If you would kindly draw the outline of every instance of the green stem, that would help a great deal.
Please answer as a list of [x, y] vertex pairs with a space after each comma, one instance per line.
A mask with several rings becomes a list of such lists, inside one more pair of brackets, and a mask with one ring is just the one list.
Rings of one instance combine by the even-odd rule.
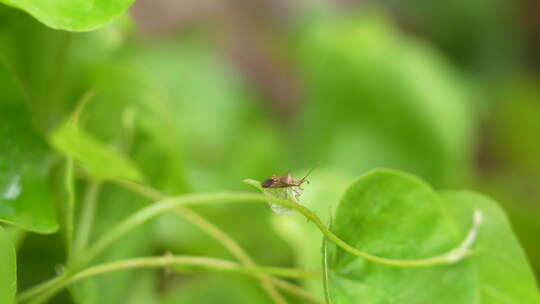
[[276, 286], [283, 290], [284, 291], [288, 292], [300, 298], [306, 299], [308, 302], [316, 304], [322, 304], [321, 300], [314, 296], [309, 292], [301, 288], [296, 285], [284, 280], [273, 277], [270, 277], [270, 281]]
[[[195, 212], [183, 207], [178, 207], [176, 212], [197, 226], [224, 246], [234, 256], [246, 266], [254, 267], [256, 264], [249, 256], [229, 235]], [[125, 110], [123, 114], [124, 135], [124, 139], [121, 143], [121, 146], [124, 151], [130, 151], [133, 143], [134, 133], [134, 129], [135, 111], [133, 107]], [[257, 273], [256, 277], [260, 282], [261, 286], [276, 304], [287, 304], [286, 300], [278, 291], [274, 286], [267, 275]], [[151, 199], [158, 200], [163, 199], [166, 197], [158, 191], [135, 183], [119, 180], [118, 182], [125, 187]]]
[[[212, 194], [188, 194], [159, 201], [135, 213], [114, 227], [99, 239], [96, 242], [88, 251], [86, 257], [88, 261], [93, 259], [112, 243], [125, 234], [137, 226], [163, 213], [177, 208], [181, 206], [194, 205], [201, 205], [217, 203], [234, 203], [241, 202], [264, 203], [269, 202], [297, 210], [309, 220], [313, 222], [325, 236], [328, 239], [344, 250], [352, 254], [373, 262], [392, 266], [405, 267], [421, 267], [439, 264], [444, 264], [455, 263], [467, 255], [467, 251], [461, 245], [457, 248], [445, 254], [424, 259], [410, 260], [399, 260], [381, 257], [376, 256], [359, 250], [346, 243], [330, 231], [312, 211], [301, 205], [288, 201], [266, 196], [247, 193], [216, 193]], [[456, 254], [456, 250], [459, 250], [459, 254]]]
[[[175, 209], [178, 214], [192, 222], [209, 235], [220, 243], [237, 259], [246, 267], [256, 267], [257, 265], [241, 247], [229, 236], [223, 231], [192, 210], [183, 207], [179, 207]], [[255, 277], [260, 281], [263, 288], [274, 301], [279, 304], [286, 304], [287, 302], [273, 286], [268, 276], [261, 274], [255, 274]]]
[[[189, 209], [180, 206], [174, 210], [178, 214], [191, 222], [217, 241], [245, 266], [252, 267], [257, 266], [251, 257], [241, 248], [237, 242], [221, 229], [213, 224], [197, 213]], [[161, 200], [166, 198], [166, 196], [156, 190], [143, 185], [123, 180], [113, 180], [117, 183], [128, 189], [154, 200]], [[269, 276], [262, 274], [255, 274], [256, 278], [260, 281], [262, 287], [273, 300], [275, 303], [282, 304], [287, 304], [286, 300], [282, 297], [272, 283]]]
[[[32, 303], [43, 303], [62, 289], [82, 279], [115, 271], [142, 268], [150, 268], [180, 266], [196, 266], [211, 270], [229, 272], [236, 272], [254, 276], [258, 274], [265, 273], [284, 277], [295, 278], [317, 277], [321, 275], [319, 271], [306, 271], [294, 269], [275, 267], [246, 267], [230, 261], [206, 257], [165, 255], [161, 257], [154, 257], [138, 258], [109, 263], [88, 268], [75, 274], [61, 276], [47, 282], [20, 295], [17, 301], [21, 302], [32, 299]], [[175, 272], [184, 270], [175, 268]]]
[[[331, 232], [321, 221], [315, 214], [305, 207], [296, 203], [267, 196], [248, 193], [216, 193], [212, 194], [189, 194], [181, 196], [164, 199], [138, 211], [114, 227], [99, 239], [88, 249], [86, 257], [81, 263], [85, 265], [93, 259], [112, 243], [131, 230], [141, 224], [165, 212], [187, 205], [200, 205], [216, 203], [250, 202], [263, 203], [269, 202], [287, 207], [298, 211], [317, 226], [325, 236], [329, 240], [333, 242], [342, 249], [352, 254], [366, 259], [373, 262], [394, 266], [403, 267], [419, 267], [440, 264], [445, 264], [454, 263], [462, 259], [469, 254], [469, 248], [474, 242], [476, 237], [477, 229], [481, 222], [482, 216], [480, 212], [475, 211], [473, 226], [463, 242], [454, 249], [447, 253], [442, 255], [425, 259], [413, 260], [396, 260], [375, 256], [361, 251], [349, 245]], [[47, 297], [54, 295], [53, 288], [49, 286], [44, 293]], [[273, 278], [271, 282], [276, 282]]]
[[77, 234], [75, 239], [74, 250], [76, 254], [80, 254], [86, 247], [88, 243], [94, 222], [97, 202], [100, 186], [100, 182], [96, 181], [90, 181], [87, 187], [83, 201], [81, 209], [80, 217], [79, 221], [80, 223], [78, 227]]
[[18, 295], [16, 303], [24, 302], [24, 301], [35, 298], [37, 296], [54, 288], [58, 285], [69, 276], [65, 273], [56, 277], [39, 284], [23, 292]]
[[113, 271], [140, 268], [164, 267], [169, 266], [200, 266], [206, 269], [229, 272], [238, 272], [247, 274], [266, 273], [282, 277], [295, 278], [320, 277], [320, 272], [316, 271], [305, 271], [296, 269], [275, 267], [248, 267], [242, 266], [237, 263], [226, 260], [207, 257], [193, 256], [180, 256], [167, 255], [160, 257], [154, 257], [136, 258], [92, 267], [82, 271], [71, 277], [64, 285], [67, 285], [84, 278]]
[[66, 249], [67, 261], [71, 260], [73, 253], [73, 235], [74, 227], [73, 229], [74, 217], [75, 191], [74, 178], [74, 163], [72, 158], [68, 158], [66, 162], [65, 178], [64, 182], [65, 184], [66, 196], [64, 212], [64, 224], [66, 244]]
[[131, 181], [120, 179], [110, 179], [110, 181], [120, 185], [127, 189], [128, 189], [152, 200], [162, 200], [167, 198], [167, 196], [163, 194], [159, 191], [149, 187]]
[[97, 93], [93, 90], [89, 90], [84, 93], [80, 99], [74, 110], [71, 114], [71, 117], [69, 118], [69, 122], [73, 125], [77, 126], [82, 112], [86, 105], [88, 101], [92, 99], [95, 95]]

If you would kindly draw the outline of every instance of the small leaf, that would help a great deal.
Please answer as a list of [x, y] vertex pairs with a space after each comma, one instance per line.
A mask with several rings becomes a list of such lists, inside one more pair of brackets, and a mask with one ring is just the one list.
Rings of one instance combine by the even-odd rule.
[[103, 144], [79, 128], [74, 123], [67, 121], [54, 130], [50, 136], [50, 142], [57, 150], [65, 155], [74, 159], [92, 175], [95, 179], [112, 179], [116, 178], [127, 179], [135, 181], [142, 181], [142, 176], [136, 167], [118, 151]]
[[58, 0], [54, 1], [42, 0], [0, 0], [2, 2], [8, 5], [22, 9], [46, 25], [52, 28], [74, 31], [88, 31], [100, 27], [118, 17], [125, 12], [134, 0], [97, 0], [93, 1], [79, 0]]
[[9, 223], [31, 231], [42, 233], [52, 233], [58, 229], [58, 224], [56, 218], [54, 204], [51, 198], [47, 180], [48, 170], [48, 158], [50, 151], [43, 140], [34, 129], [30, 117], [24, 105], [24, 99], [18, 85], [4, 65], [0, 64], [0, 152], [0, 221]]
[[[473, 247], [475, 254], [452, 264], [409, 268], [381, 265], [352, 256], [329, 242], [324, 245], [324, 262], [327, 301], [332, 304], [351, 303], [450, 303], [454, 304], [483, 303], [500, 303], [503, 298], [509, 303], [537, 303], [537, 292], [531, 272], [526, 263], [523, 253], [500, 212], [489, 200], [479, 200], [479, 196], [472, 195], [468, 196], [452, 192], [441, 197], [427, 185], [415, 177], [392, 170], [374, 170], [361, 177], [351, 185], [338, 205], [331, 230], [346, 242], [361, 250], [378, 256], [397, 259], [418, 259], [443, 254], [457, 247], [468, 234], [474, 236], [473, 214], [482, 216], [484, 223], [478, 228], [478, 238]], [[497, 294], [498, 299], [488, 297], [485, 292]], [[480, 217], [475, 215], [474, 220], [478, 225]]]
[[0, 290], [0, 303], [10, 304], [15, 302], [14, 301], [17, 288], [16, 271], [16, 252], [10, 234], [4, 231], [3, 227], [0, 227]]

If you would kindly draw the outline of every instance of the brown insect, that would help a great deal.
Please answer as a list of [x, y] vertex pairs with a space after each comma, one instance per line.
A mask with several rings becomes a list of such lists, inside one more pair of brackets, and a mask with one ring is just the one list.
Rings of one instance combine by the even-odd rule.
[[300, 179], [296, 179], [292, 177], [291, 173], [289, 171], [286, 175], [280, 176], [273, 176], [261, 182], [261, 186], [264, 188], [289, 188], [284, 190], [291, 189], [294, 193], [296, 200], [298, 199], [304, 189], [301, 187], [304, 182], [310, 183], [306, 178], [310, 175], [314, 168], [311, 168], [308, 172], [304, 177]]

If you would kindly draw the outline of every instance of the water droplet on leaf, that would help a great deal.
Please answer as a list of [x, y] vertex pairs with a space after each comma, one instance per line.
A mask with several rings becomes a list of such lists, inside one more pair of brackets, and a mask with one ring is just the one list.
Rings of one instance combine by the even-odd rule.
[[17, 198], [20, 194], [22, 189], [20, 183], [20, 175], [17, 175], [13, 177], [13, 178], [6, 188], [4, 193], [2, 197], [6, 200], [12, 200]]

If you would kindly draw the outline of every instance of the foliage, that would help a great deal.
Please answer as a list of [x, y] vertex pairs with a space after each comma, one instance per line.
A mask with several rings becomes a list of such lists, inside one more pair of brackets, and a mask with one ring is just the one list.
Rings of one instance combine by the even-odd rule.
[[13, 303], [15, 296], [17, 288], [16, 267], [16, 258], [15, 249], [10, 235], [1, 228], [0, 229], [0, 261], [2, 264], [2, 271], [0, 275], [0, 300], [4, 303]]
[[[283, 41], [267, 38], [272, 59], [284, 59], [295, 73], [304, 101], [280, 113], [280, 102], [260, 92], [261, 81], [282, 90], [267, 64], [257, 68], [262, 75], [245, 78], [239, 63], [230, 60], [222, 45], [240, 34], [197, 26], [178, 35], [141, 39], [126, 11], [133, 1], [52, 1], [1, 0], [0, 33], [0, 223], [0, 303], [152, 303], [287, 303], [540, 303], [538, 286], [526, 255], [538, 270], [538, 245], [529, 229], [536, 231], [538, 219], [532, 209], [511, 202], [531, 199], [514, 193], [521, 189], [500, 177], [512, 173], [522, 188], [538, 175], [537, 147], [533, 145], [538, 109], [536, 83], [500, 91], [501, 104], [480, 106], [478, 99], [486, 85], [470, 76], [488, 74], [492, 66], [464, 69], [486, 45], [505, 45], [505, 38], [486, 39], [487, 27], [462, 37], [434, 25], [429, 31], [443, 51], [395, 26], [384, 10], [353, 16], [323, 16], [311, 10]], [[475, 167], [474, 159], [481, 109], [494, 108], [489, 146], [495, 158], [510, 160], [491, 176]], [[291, 170], [296, 178], [317, 162], [323, 163], [300, 188], [262, 188], [260, 180]], [[524, 245], [525, 253], [496, 201], [472, 191], [438, 190], [445, 187], [480, 188], [497, 195]], [[479, 28], [486, 24], [512, 32], [499, 15], [495, 20], [473, 19]], [[463, 44], [453, 50], [451, 41], [467, 39], [480, 36], [473, 51]], [[499, 3], [481, 5], [491, 12], [504, 11]], [[504, 55], [504, 50], [489, 52], [489, 63]], [[257, 38], [242, 47], [258, 49]], [[413, 16], [423, 8], [416, 6], [404, 16]], [[273, 210], [293, 211], [278, 215]], [[453, 25], [449, 15], [440, 15]]]
[[46, 180], [47, 175], [49, 150], [44, 141], [35, 130], [30, 117], [25, 107], [25, 101], [19, 86], [5, 66], [0, 65], [0, 97], [2, 101], [0, 105], [0, 116], [2, 123], [0, 127], [0, 135], [2, 139], [2, 161], [0, 167], [0, 188], [2, 192], [0, 199], [0, 220], [34, 232], [49, 233], [56, 231], [58, 227], [52, 199]]
[[88, 2], [89, 1], [72, 1], [66, 0], [53, 2], [44, 0], [40, 1], [16, 0], [2, 0], [2, 2], [8, 5], [22, 9], [36, 18], [48, 26], [58, 29], [62, 29], [74, 31], [85, 31], [94, 29], [102, 26], [120, 15], [132, 4], [133, 0], [116, 0], [112, 1], [108, 0]]
[[[533, 275], [503, 213], [493, 201], [475, 193], [464, 191], [448, 191], [437, 193], [415, 177], [388, 170], [380, 170], [367, 173], [350, 186], [338, 205], [331, 230], [346, 241], [365, 251], [398, 259], [415, 259], [439, 254], [454, 246], [470, 228], [472, 220], [470, 216], [476, 210], [481, 212], [483, 219], [473, 251], [473, 256], [461, 263], [423, 269], [388, 267], [353, 258], [329, 242], [325, 242], [325, 266], [329, 303], [353, 303], [358, 302], [389, 303], [428, 303], [435, 299], [439, 303], [500, 303], [512, 298], [524, 303], [536, 303], [540, 300]], [[513, 270], [509, 273], [500, 267], [501, 262]]]

